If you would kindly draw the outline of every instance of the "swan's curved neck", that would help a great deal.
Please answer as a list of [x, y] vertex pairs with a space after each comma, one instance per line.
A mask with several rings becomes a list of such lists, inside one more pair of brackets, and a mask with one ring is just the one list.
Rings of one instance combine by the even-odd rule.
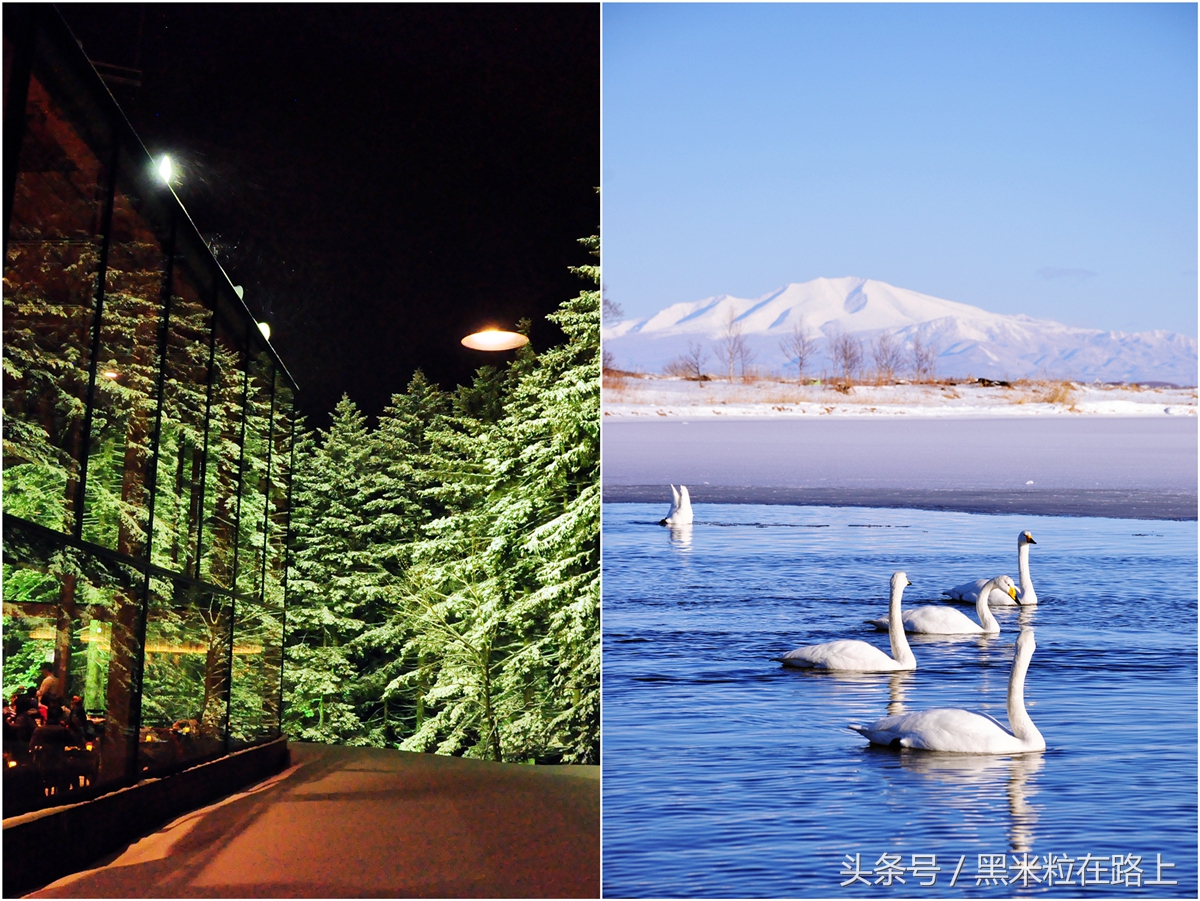
[[1010, 728], [1014, 736], [1021, 741], [1044, 743], [1043, 738], [1026, 711], [1024, 696], [1025, 679], [1034, 649], [1033, 643], [1028, 643], [1019, 647], [1014, 661], [1009, 683], [1007, 705]]
[[889, 608], [889, 637], [893, 660], [905, 665], [915, 664], [915, 658], [907, 640], [902, 619], [901, 602], [904, 586], [897, 584], [892, 587]]
[[1019, 590], [1022, 604], [1035, 604], [1037, 600], [1031, 578], [1029, 567], [1029, 544], [1020, 541], [1018, 550]]
[[991, 593], [993, 589], [999, 590], [994, 580], [985, 584], [979, 592], [976, 604], [977, 616], [985, 632], [999, 632], [999, 624], [991, 610], [989, 602]]

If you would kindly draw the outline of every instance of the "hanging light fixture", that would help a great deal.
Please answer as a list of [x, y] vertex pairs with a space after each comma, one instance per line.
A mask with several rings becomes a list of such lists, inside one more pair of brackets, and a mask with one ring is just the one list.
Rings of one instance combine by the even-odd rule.
[[468, 348], [486, 351], [498, 351], [514, 349], [527, 344], [529, 340], [527, 336], [515, 332], [496, 329], [485, 329], [462, 338], [461, 343]]

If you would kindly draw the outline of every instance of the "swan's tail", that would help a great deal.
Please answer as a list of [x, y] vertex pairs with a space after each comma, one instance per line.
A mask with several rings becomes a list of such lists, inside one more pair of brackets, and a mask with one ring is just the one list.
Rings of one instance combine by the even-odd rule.
[[867, 735], [867, 731], [866, 727], [858, 724], [848, 724], [847, 728], [865, 736]]

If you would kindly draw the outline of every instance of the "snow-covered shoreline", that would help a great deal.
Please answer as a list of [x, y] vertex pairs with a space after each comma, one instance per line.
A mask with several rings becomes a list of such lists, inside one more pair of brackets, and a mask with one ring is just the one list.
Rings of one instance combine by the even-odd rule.
[[643, 417], [768, 419], [816, 416], [994, 417], [1107, 415], [1124, 416], [1196, 416], [1198, 389], [1049, 381], [1020, 381], [1009, 384], [982, 384], [977, 381], [946, 381], [929, 384], [855, 385], [843, 390], [832, 384], [813, 383], [804, 385], [775, 379], [694, 381], [671, 377], [605, 373], [602, 401], [604, 417], [634, 419]]

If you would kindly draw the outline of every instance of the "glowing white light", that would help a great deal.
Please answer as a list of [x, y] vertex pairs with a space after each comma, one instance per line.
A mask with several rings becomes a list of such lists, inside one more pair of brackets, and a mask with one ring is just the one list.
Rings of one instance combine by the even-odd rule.
[[263, 335], [266, 340], [270, 341], [271, 330], [267, 322], [260, 322], [257, 324], [260, 331]]
[[495, 329], [486, 329], [464, 337], [461, 341], [463, 345], [469, 348], [488, 351], [497, 351], [513, 349], [527, 344], [529, 339], [525, 336], [514, 332]]
[[173, 176], [173, 169], [171, 160], [168, 155], [164, 155], [158, 164], [157, 171], [160, 178], [165, 184], [169, 184]]
[[112, 370], [105, 370], [102, 374], [105, 378], [113, 380], [119, 378], [119, 372]]

